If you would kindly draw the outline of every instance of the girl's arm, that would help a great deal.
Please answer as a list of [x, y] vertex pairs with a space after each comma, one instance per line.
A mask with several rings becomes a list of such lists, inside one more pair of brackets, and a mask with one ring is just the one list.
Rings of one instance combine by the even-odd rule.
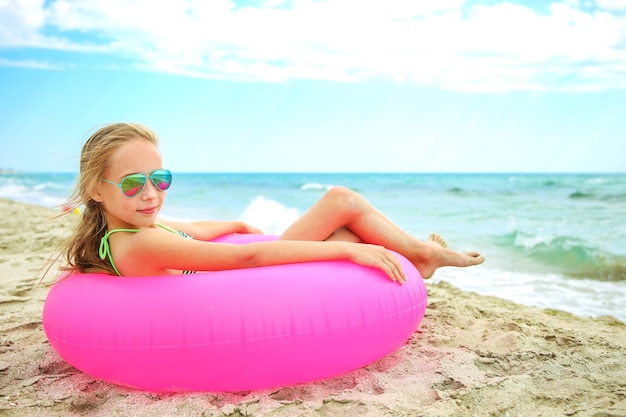
[[126, 275], [157, 275], [166, 273], [170, 270], [187, 270], [212, 271], [327, 260], [348, 260], [362, 265], [381, 269], [394, 281], [405, 283], [405, 276], [398, 259], [383, 246], [338, 241], [328, 242], [306, 241], [286, 241], [282, 240], [244, 244], [234, 244], [205, 242], [192, 239], [186, 239], [163, 230], [155, 228], [147, 228], [138, 233], [127, 235], [123, 242], [116, 243], [114, 256], [121, 272]]
[[208, 241], [220, 236], [233, 233], [239, 233], [244, 234], [248, 233], [261, 234], [261, 230], [240, 221], [199, 221], [187, 223], [183, 222], [175, 222], [158, 219], [157, 222], [175, 230], [179, 230], [193, 237], [194, 239], [202, 241]]

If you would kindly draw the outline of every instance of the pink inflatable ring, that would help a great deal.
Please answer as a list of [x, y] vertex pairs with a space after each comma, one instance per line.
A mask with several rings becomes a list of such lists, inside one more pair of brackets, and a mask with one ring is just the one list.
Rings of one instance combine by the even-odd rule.
[[[391, 282], [382, 271], [345, 261], [318, 262], [203, 273], [183, 276], [121, 277], [99, 274], [73, 274], [52, 286], [44, 305], [43, 326], [52, 347], [68, 362], [85, 373], [110, 382], [149, 391], [238, 391], [264, 389], [317, 380], [341, 374], [364, 366], [393, 352], [413, 334], [423, 317], [427, 300], [426, 289], [419, 273], [409, 261], [398, 254], [407, 276], [407, 283], [402, 286]], [[264, 235], [233, 235], [220, 238], [222, 242], [243, 243], [276, 238]]]

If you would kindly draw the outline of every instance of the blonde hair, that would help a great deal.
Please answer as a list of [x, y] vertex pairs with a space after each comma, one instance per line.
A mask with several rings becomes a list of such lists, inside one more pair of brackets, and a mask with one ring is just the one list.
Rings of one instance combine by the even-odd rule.
[[80, 174], [73, 192], [64, 205], [68, 207], [84, 206], [80, 219], [73, 234], [63, 248], [60, 255], [64, 258], [66, 265], [60, 268], [64, 271], [97, 272], [105, 272], [117, 275], [108, 260], [102, 260], [99, 255], [100, 242], [107, 230], [107, 223], [103, 208], [101, 204], [92, 199], [91, 193], [97, 186], [108, 167], [111, 156], [123, 145], [134, 139], [144, 139], [158, 146], [158, 137], [152, 130], [140, 124], [124, 123], [117, 123], [102, 127], [90, 136], [83, 146], [80, 159]]

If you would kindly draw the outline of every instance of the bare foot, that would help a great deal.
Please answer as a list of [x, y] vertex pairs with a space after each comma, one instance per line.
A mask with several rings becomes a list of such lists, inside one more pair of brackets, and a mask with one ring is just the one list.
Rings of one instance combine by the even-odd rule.
[[472, 252], [462, 253], [453, 251], [447, 248], [447, 243], [439, 234], [431, 234], [425, 243], [425, 247], [431, 250], [424, 250], [414, 262], [414, 264], [420, 272], [424, 279], [431, 278], [436, 270], [441, 267], [447, 266], [466, 267], [480, 264], [484, 262], [484, 257], [477, 252]]

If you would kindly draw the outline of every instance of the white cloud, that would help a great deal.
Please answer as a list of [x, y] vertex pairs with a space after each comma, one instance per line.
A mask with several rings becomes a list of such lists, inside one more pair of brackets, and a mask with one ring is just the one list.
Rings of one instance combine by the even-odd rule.
[[61, 70], [64, 68], [57, 64], [53, 64], [46, 62], [42, 61], [28, 60], [12, 60], [0, 58], [0, 67], [8, 67], [23, 68], [34, 69], [57, 70]]
[[463, 0], [323, 0], [268, 1], [258, 7], [237, 7], [231, 0], [172, 0], [165, 2], [146, 0], [55, 0], [46, 5], [42, 0], [18, 1], [0, 0], [0, 48], [31, 47], [78, 51], [113, 52], [135, 61], [138, 68], [196, 76], [277, 81], [302, 78], [346, 81], [382, 77], [464, 90], [495, 91], [515, 89], [535, 89], [588, 90], [626, 87], [626, 17], [607, 10], [624, 8], [626, 0], [597, 0], [601, 9], [584, 10], [573, 0], [551, 4], [547, 14], [522, 6], [504, 2], [493, 5], [466, 6]]
[[621, 10], [626, 10], [626, 0], [597, 0], [597, 5], [602, 8], [606, 9]]
[[16, 2], [9, 0], [0, 0], [0, 46], [20, 47], [29, 45], [28, 40], [34, 36], [38, 36], [38, 31], [45, 25], [45, 13], [43, 9], [43, 0], [37, 1], [32, 1]]

